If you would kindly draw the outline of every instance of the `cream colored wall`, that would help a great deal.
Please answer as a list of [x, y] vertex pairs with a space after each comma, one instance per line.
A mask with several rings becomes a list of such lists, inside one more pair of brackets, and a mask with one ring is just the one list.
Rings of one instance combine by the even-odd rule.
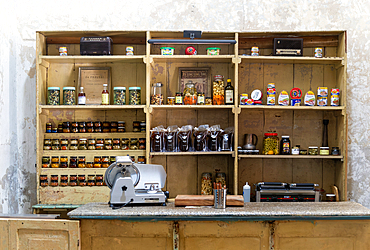
[[0, 12], [2, 18], [0, 33], [0, 157], [0, 213], [29, 213], [31, 205], [36, 204], [35, 145], [35, 86], [36, 82], [35, 73], [36, 64], [35, 45], [35, 32], [50, 30], [177, 30], [192, 29], [212, 31], [279, 31], [348, 30], [348, 98], [349, 132], [348, 197], [370, 208], [370, 166], [370, 149], [368, 140], [370, 136], [369, 93], [368, 89], [370, 46], [369, 38], [370, 6], [367, 0], [286, 0], [251, 1], [243, 0], [198, 0], [184, 1], [164, 0], [152, 1], [148, 0], [130, 1], [69, 1], [43, 1], [39, 0], [29, 1], [9, 1], [1, 0]]

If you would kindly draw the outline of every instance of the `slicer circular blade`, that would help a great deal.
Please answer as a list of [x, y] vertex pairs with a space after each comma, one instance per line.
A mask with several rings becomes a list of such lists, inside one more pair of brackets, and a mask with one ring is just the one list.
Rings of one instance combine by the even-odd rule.
[[[107, 185], [110, 189], [112, 189], [116, 179], [120, 177], [129, 177], [133, 180], [133, 184], [135, 187], [138, 183], [140, 179], [140, 173], [138, 169], [135, 165], [128, 165], [118, 164], [114, 161], [107, 169], [104, 176], [104, 180]], [[127, 170], [124, 174], [123, 172], [124, 168]]]

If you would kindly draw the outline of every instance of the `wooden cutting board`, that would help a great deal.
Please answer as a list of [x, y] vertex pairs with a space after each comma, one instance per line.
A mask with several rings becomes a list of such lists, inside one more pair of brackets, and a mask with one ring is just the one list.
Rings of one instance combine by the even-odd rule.
[[[175, 199], [175, 206], [213, 206], [214, 204], [214, 196], [212, 195], [177, 195]], [[226, 205], [229, 206], [244, 206], [244, 200], [242, 195], [227, 195]]]

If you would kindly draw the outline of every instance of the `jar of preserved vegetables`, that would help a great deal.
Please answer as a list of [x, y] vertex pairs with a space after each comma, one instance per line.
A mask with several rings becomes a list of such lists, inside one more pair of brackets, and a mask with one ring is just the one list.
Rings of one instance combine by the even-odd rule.
[[96, 149], [95, 144], [96, 146], [96, 142], [95, 139], [88, 139], [88, 150], [95, 150]]
[[79, 150], [87, 150], [87, 139], [83, 138], [79, 139]]
[[136, 163], [141, 164], [145, 164], [146, 163], [145, 156], [138, 156], [138, 162]]
[[124, 87], [114, 87], [113, 89], [113, 93], [114, 105], [125, 105], [126, 103], [126, 88]]
[[93, 162], [86, 162], [86, 168], [93, 168], [94, 164]]
[[141, 88], [139, 87], [129, 87], [129, 105], [140, 105], [141, 103]]
[[77, 157], [75, 156], [71, 156], [70, 159], [69, 164], [69, 168], [77, 168]]
[[138, 139], [136, 138], [131, 138], [130, 143], [130, 149], [133, 150], [137, 150], [138, 148]]
[[224, 81], [224, 77], [221, 75], [216, 75], [215, 74], [214, 79], [212, 86], [213, 105], [224, 105], [224, 86], [225, 88]]
[[110, 164], [114, 164], [112, 163], [116, 162], [116, 156], [110, 156]]
[[44, 145], [43, 149], [46, 150], [51, 150], [52, 148], [52, 143], [50, 139], [44, 139]]
[[78, 123], [79, 129], [79, 133], [86, 133], [86, 122], [80, 122]]
[[86, 131], [89, 133], [93, 133], [94, 131], [94, 123], [90, 121], [91, 122], [86, 122]]
[[63, 104], [66, 105], [74, 105], [76, 104], [75, 95], [75, 87], [63, 87]]
[[195, 86], [195, 85], [192, 81], [188, 81], [185, 85], [184, 94], [184, 105], [196, 105], [197, 103], [197, 92]]
[[201, 194], [204, 195], [212, 195], [212, 174], [210, 173], [202, 173], [201, 182]]
[[60, 150], [60, 146], [59, 139], [53, 139], [52, 142], [52, 150]]
[[88, 181], [87, 185], [90, 186], [95, 186], [95, 175], [88, 175]]
[[226, 174], [222, 172], [216, 172], [215, 177], [215, 181], [216, 183], [220, 183], [223, 188], [226, 184]]
[[60, 159], [60, 168], [68, 168], [68, 157], [66, 156], [61, 156]]
[[86, 166], [86, 161], [85, 156], [81, 156], [79, 157], [78, 158], [78, 168], [85, 168]]
[[48, 156], [43, 156], [42, 159], [42, 168], [49, 168], [50, 166], [50, 157]]
[[61, 151], [62, 150], [68, 150], [68, 139], [61, 139], [60, 144]]
[[279, 141], [278, 134], [274, 132], [264, 133], [263, 149], [263, 153], [261, 154], [268, 155], [278, 155], [279, 153]]
[[47, 104], [50, 105], [59, 105], [60, 103], [60, 88], [58, 87], [48, 87], [48, 97]]
[[74, 133], [78, 133], [79, 129], [78, 131], [78, 122], [71, 122], [71, 132]]

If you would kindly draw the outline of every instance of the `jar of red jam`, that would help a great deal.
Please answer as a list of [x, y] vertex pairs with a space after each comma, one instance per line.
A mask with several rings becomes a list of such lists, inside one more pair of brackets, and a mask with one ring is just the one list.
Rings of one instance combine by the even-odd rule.
[[72, 156], [70, 157], [69, 168], [77, 168], [77, 157], [76, 156]]

